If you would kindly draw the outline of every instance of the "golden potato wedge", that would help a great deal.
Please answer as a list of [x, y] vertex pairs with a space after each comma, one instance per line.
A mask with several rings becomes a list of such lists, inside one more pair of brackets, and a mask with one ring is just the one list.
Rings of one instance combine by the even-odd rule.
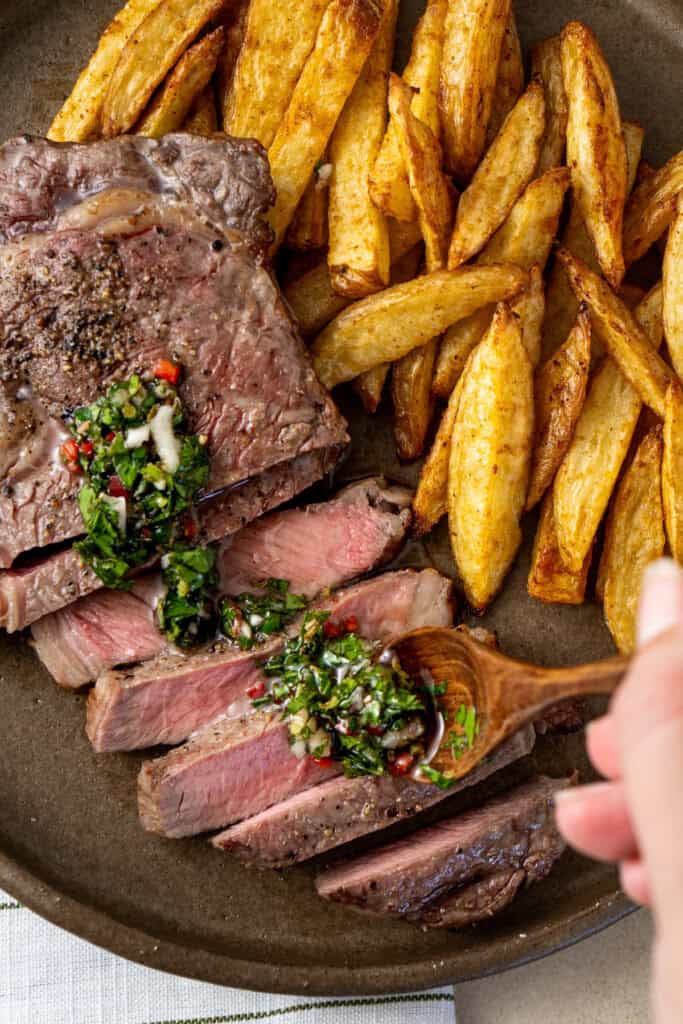
[[244, 41], [250, 4], [250, 0], [232, 0], [221, 19], [226, 35], [226, 43], [218, 65], [216, 76], [216, 95], [221, 122], [223, 128], [226, 122], [237, 63]]
[[522, 52], [514, 11], [511, 10], [503, 41], [490, 119], [487, 130], [486, 141], [487, 149], [498, 133], [508, 115], [524, 90], [525, 80]]
[[207, 23], [219, 16], [225, 0], [197, 0], [189, 6], [184, 0], [162, 0], [146, 16], [128, 39], [112, 75], [102, 109], [102, 134], [109, 139], [129, 131], [137, 121], [156, 89]]
[[[423, 536], [430, 532], [447, 512], [448, 504], [448, 479], [452, 436], [459, 404], [465, 373], [463, 372], [450, 397], [446, 408], [442, 416], [436, 436], [421, 471], [418, 485], [413, 501], [413, 531], [416, 536]], [[465, 368], [469, 367], [469, 360]]]
[[158, 4], [160, 0], [130, 0], [116, 16], [100, 38], [97, 48], [86, 67], [81, 73], [74, 88], [55, 118], [47, 134], [47, 138], [56, 142], [84, 142], [97, 139], [100, 134], [102, 108], [111, 77], [127, 42], [143, 20]]
[[[443, 46], [447, 0], [428, 0], [427, 7], [414, 32], [411, 56], [402, 76], [403, 82], [412, 89], [411, 110], [415, 117], [428, 126], [437, 139], [441, 136], [440, 114], [438, 107], [439, 78]], [[409, 189], [408, 179], [395, 129], [390, 119], [380, 150], [369, 178], [370, 194], [375, 205], [386, 214], [406, 223], [417, 219], [417, 211]]]
[[670, 358], [679, 377], [683, 379], [683, 192], [678, 201], [678, 209], [669, 231], [663, 266], [663, 309], [665, 333]]
[[224, 44], [224, 29], [219, 27], [187, 50], [156, 95], [136, 129], [138, 134], [154, 138], [160, 138], [181, 128], [189, 113], [195, 100], [209, 84]]
[[675, 217], [678, 194], [683, 190], [683, 150], [667, 162], [661, 169], [641, 182], [631, 196], [626, 208], [624, 223], [624, 255], [627, 266], [641, 258], [665, 232]]
[[238, 57], [225, 113], [224, 131], [236, 137], [257, 139], [267, 150], [273, 142], [303, 68], [313, 49], [322, 19], [331, 0], [298, 0], [295, 9], [267, 0], [251, 0], [247, 20], [244, 41]]
[[460, 184], [467, 184], [479, 163], [485, 147], [487, 131], [492, 113], [503, 43], [511, 14], [511, 0], [470, 0], [466, 3], [450, 3], [447, 10], [441, 73], [439, 100], [441, 112], [443, 137], [447, 167], [453, 173]]
[[464, 377], [453, 430], [448, 477], [448, 514], [452, 551], [470, 604], [477, 610], [485, 609], [497, 594], [516, 555], [522, 539], [520, 523], [527, 492], [534, 422], [533, 371], [523, 345], [519, 324], [504, 302], [497, 307], [489, 332], [475, 352]]
[[662, 442], [659, 428], [654, 428], [643, 439], [618, 488], [608, 521], [602, 558], [601, 574], [603, 582], [605, 619], [618, 649], [622, 654], [631, 654], [635, 648], [637, 607], [644, 571], [650, 563], [663, 555], [665, 546], [661, 484]]
[[592, 549], [588, 554], [581, 569], [576, 572], [570, 570], [564, 561], [559, 549], [554, 521], [554, 497], [552, 487], [543, 500], [539, 521], [535, 538], [527, 587], [529, 595], [543, 602], [572, 605], [582, 604], [585, 598], [586, 586], [591, 563]]
[[286, 235], [286, 243], [289, 248], [300, 251], [324, 248], [328, 241], [328, 213], [329, 179], [326, 173], [328, 167], [331, 172], [331, 165], [324, 160], [316, 170], [298, 206]]
[[529, 282], [525, 290], [514, 300], [510, 304], [510, 309], [518, 319], [522, 334], [522, 340], [533, 370], [537, 367], [540, 357], [540, 350], [541, 332], [545, 307], [545, 287], [543, 275], [540, 266], [534, 266], [529, 273]]
[[467, 267], [454, 271], [444, 270], [425, 275], [407, 283], [393, 286], [380, 293], [361, 300], [343, 312], [321, 332], [311, 347], [317, 376], [328, 389], [353, 378], [383, 362], [394, 361], [441, 334], [448, 326], [468, 316], [483, 305], [514, 297], [527, 283], [527, 273], [510, 265], [493, 265], [486, 267]]
[[213, 88], [210, 83], [199, 95], [195, 101], [183, 125], [182, 130], [192, 134], [208, 137], [218, 130], [217, 111]]
[[646, 331], [638, 320], [637, 313], [632, 313], [621, 299], [614, 294], [606, 282], [565, 249], [559, 249], [558, 256], [566, 269], [575, 295], [590, 307], [594, 329], [621, 371], [639, 393], [642, 399], [660, 418], [664, 418], [664, 410], [666, 390], [674, 376], [673, 372], [656, 351]]
[[678, 381], [673, 381], [667, 392], [663, 433], [662, 492], [666, 528], [671, 554], [678, 563], [683, 565], [683, 389]]
[[541, 499], [550, 486], [571, 442], [576, 424], [585, 401], [590, 366], [591, 344], [591, 325], [589, 312], [585, 307], [579, 310], [576, 322], [565, 343], [540, 370], [535, 382], [535, 440], [526, 510], [532, 509]]
[[339, 117], [357, 81], [378, 34], [382, 18], [382, 8], [377, 0], [332, 0], [324, 14], [312, 53], [306, 62], [269, 151], [271, 172], [277, 192], [277, 200], [268, 217], [275, 234], [275, 248], [281, 242], [317, 164], [324, 153]]
[[383, 139], [387, 122], [387, 77], [392, 63], [398, 7], [398, 0], [385, 0], [385, 7], [379, 32], [372, 51], [334, 130], [330, 145], [330, 159], [333, 168], [329, 192], [329, 241], [328, 260], [333, 286], [340, 294], [353, 298], [361, 298], [388, 286], [390, 277], [390, 243], [386, 218], [371, 200], [368, 181]]
[[[477, 258], [477, 263], [509, 262], [530, 270], [534, 265], [545, 266], [557, 229], [569, 180], [569, 171], [565, 168], [556, 168], [530, 183], [504, 223]], [[470, 353], [488, 329], [493, 313], [493, 307], [479, 311], [465, 321], [450, 328], [443, 340], [437, 362], [433, 390], [438, 397], [447, 398], [459, 376]]]
[[531, 58], [531, 69], [532, 77], [539, 77], [544, 84], [546, 103], [546, 127], [536, 173], [540, 175], [551, 169], [563, 165], [565, 152], [568, 114], [568, 106], [562, 73], [561, 52], [561, 41], [559, 36], [552, 36], [533, 46]]
[[543, 87], [539, 82], [533, 82], [514, 107], [460, 199], [449, 255], [449, 268], [455, 269], [480, 252], [504, 221], [532, 178], [538, 159], [545, 121], [544, 111], [545, 105]]
[[382, 363], [358, 377], [353, 384], [354, 389], [361, 400], [365, 413], [372, 416], [377, 412], [382, 400], [385, 384], [391, 368], [391, 363]]
[[416, 459], [423, 453], [428, 432], [434, 410], [434, 400], [432, 394], [432, 383], [439, 339], [434, 338], [421, 348], [414, 350], [395, 363], [392, 374], [392, 396], [394, 407], [394, 433], [398, 458], [409, 461]]
[[585, 225], [594, 244], [600, 265], [606, 278], [615, 289], [621, 284], [625, 269], [622, 247], [622, 235], [624, 210], [627, 194], [627, 162], [618, 100], [609, 67], [597, 40], [591, 30], [575, 20], [564, 27], [561, 36], [561, 51], [563, 75], [568, 103], [567, 144], [567, 162], [572, 174], [572, 189]]

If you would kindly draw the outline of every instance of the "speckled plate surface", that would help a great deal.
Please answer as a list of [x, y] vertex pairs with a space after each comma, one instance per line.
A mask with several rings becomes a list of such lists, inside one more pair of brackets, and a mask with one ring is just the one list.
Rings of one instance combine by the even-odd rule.
[[[250, 872], [199, 839], [172, 843], [144, 833], [137, 824], [134, 789], [140, 757], [129, 755], [94, 756], [83, 732], [83, 698], [57, 690], [22, 639], [0, 639], [0, 885], [49, 920], [119, 954], [160, 969], [228, 985], [288, 993], [366, 994], [412, 990], [492, 973], [557, 950], [610, 924], [630, 909], [611, 870], [568, 853], [548, 879], [522, 895], [507, 912], [485, 925], [460, 933], [422, 931], [409, 925], [371, 920], [318, 900], [311, 885], [315, 867], [305, 866], [281, 874]], [[525, 45], [553, 33], [572, 17], [583, 18], [596, 29], [614, 68], [625, 114], [646, 126], [646, 154], [658, 164], [681, 146], [680, 103], [683, 92], [683, 1], [672, 0], [516, 0], [518, 18]], [[0, 137], [22, 131], [44, 132], [78, 71], [117, 6], [117, 0], [2, 0], [0, 7]], [[543, 663], [569, 663], [609, 654], [611, 645], [596, 605], [576, 609], [544, 608], [526, 596], [527, 545], [500, 599], [483, 621], [497, 629], [505, 650]], [[395, 463], [388, 418], [364, 421], [350, 398], [343, 404], [353, 423], [354, 449], [339, 478], [383, 471], [411, 483], [417, 471]], [[542, 738], [534, 755], [483, 786], [454, 800], [450, 808], [464, 807], [541, 769], [557, 776], [575, 766], [588, 775], [581, 737]], [[402, 554], [401, 564], [426, 565], [453, 571], [444, 530]], [[399, 60], [403, 58], [421, 3], [403, 1]]]

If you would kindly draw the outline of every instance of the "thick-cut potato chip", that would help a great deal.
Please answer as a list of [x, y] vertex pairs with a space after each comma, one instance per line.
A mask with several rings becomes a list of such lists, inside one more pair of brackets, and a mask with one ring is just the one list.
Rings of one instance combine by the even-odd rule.
[[331, 0], [298, 0], [294, 11], [285, 5], [267, 0], [251, 0], [243, 45], [239, 54], [225, 113], [224, 131], [238, 138], [256, 138], [267, 150], [272, 144], [302, 70], [313, 49], [323, 16]]
[[607, 524], [601, 570], [605, 619], [619, 651], [624, 654], [631, 654], [635, 648], [637, 607], [644, 571], [651, 562], [662, 556], [665, 546], [661, 481], [662, 447], [660, 428], [654, 428], [643, 439], [618, 488]]
[[447, 407], [442, 416], [436, 436], [422, 468], [413, 503], [413, 531], [416, 536], [423, 536], [430, 532], [446, 513], [448, 506], [448, 477], [452, 436], [465, 374], [463, 372], [449, 399]]
[[320, 380], [328, 389], [353, 378], [381, 363], [396, 360], [441, 334], [448, 326], [470, 315], [481, 306], [513, 297], [526, 286], [528, 278], [526, 272], [510, 265], [469, 266], [455, 271], [442, 270], [390, 288], [359, 301], [343, 312], [320, 333], [312, 347], [315, 369]]
[[660, 418], [664, 418], [664, 410], [666, 390], [674, 376], [673, 372], [656, 351], [646, 330], [639, 321], [637, 311], [633, 314], [621, 299], [613, 293], [606, 282], [565, 249], [560, 249], [558, 255], [568, 273], [571, 285], [580, 301], [587, 303], [591, 310], [594, 328], [613, 359], [644, 401]]
[[207, 23], [220, 16], [225, 0], [197, 0], [189, 6], [184, 0], [162, 0], [146, 16], [128, 39], [112, 74], [102, 110], [102, 134], [109, 139], [125, 133], [136, 123], [156, 89]]
[[545, 121], [544, 113], [545, 103], [542, 84], [534, 81], [518, 101], [460, 199], [449, 255], [449, 268], [455, 269], [480, 252], [504, 221], [532, 178], [538, 159]]
[[550, 485], [570, 445], [576, 424], [584, 404], [590, 366], [591, 344], [591, 326], [589, 312], [584, 308], [579, 311], [576, 322], [565, 343], [539, 371], [535, 384], [535, 404], [536, 414], [535, 441], [526, 510], [530, 510], [539, 502]]
[[332, 166], [325, 162], [315, 172], [300, 202], [286, 236], [286, 243], [289, 248], [301, 251], [324, 248], [328, 241], [328, 211], [329, 179], [321, 172]]
[[[427, 7], [415, 30], [413, 37], [411, 57], [403, 73], [402, 81], [413, 90], [410, 110], [418, 119], [429, 127], [436, 138], [440, 138], [441, 128], [438, 101], [439, 78], [443, 46], [447, 0], [428, 0]], [[390, 119], [380, 150], [369, 178], [371, 197], [376, 206], [386, 214], [406, 223], [417, 219], [417, 210], [411, 195], [407, 175], [395, 129]]]
[[195, 100], [209, 84], [224, 44], [224, 28], [218, 28], [187, 50], [156, 95], [136, 129], [137, 133], [148, 137], [159, 138], [180, 129], [188, 116]]
[[573, 191], [585, 225], [594, 243], [599, 262], [605, 276], [615, 289], [621, 284], [625, 269], [622, 248], [622, 236], [624, 209], [627, 193], [627, 161], [618, 99], [609, 67], [597, 40], [591, 30], [575, 20], [564, 27], [561, 37], [562, 70], [568, 104], [567, 141], [567, 163], [571, 170]]
[[511, 10], [503, 41], [490, 119], [487, 130], [486, 147], [490, 144], [498, 133], [508, 115], [524, 90], [525, 81], [522, 51], [514, 11]]
[[226, 34], [226, 41], [223, 53], [218, 64], [216, 76], [216, 91], [218, 106], [221, 117], [221, 125], [225, 126], [237, 63], [244, 40], [250, 4], [250, 0], [233, 0], [221, 18]]
[[143, 20], [158, 4], [160, 0], [130, 0], [116, 16], [100, 38], [97, 48], [86, 67], [81, 73], [70, 95], [55, 118], [47, 134], [47, 138], [56, 142], [84, 142], [97, 139], [100, 134], [102, 108], [111, 77], [128, 40]]
[[207, 137], [216, 132], [218, 127], [216, 104], [213, 88], [210, 84], [198, 95], [184, 123], [182, 130], [189, 133]]
[[563, 560], [558, 544], [554, 521], [554, 500], [552, 487], [543, 500], [532, 556], [527, 588], [529, 595], [545, 603], [576, 605], [582, 604], [585, 598], [588, 575], [591, 563], [592, 549], [588, 554], [581, 569], [577, 572], [571, 571]]
[[546, 101], [546, 127], [536, 174], [541, 174], [563, 163], [565, 154], [568, 111], [567, 97], [565, 91], [561, 60], [561, 41], [559, 36], [553, 36], [533, 46], [531, 67], [532, 77], [539, 76], [544, 85]]
[[323, 17], [314, 48], [304, 67], [269, 151], [271, 172], [277, 192], [277, 200], [268, 217], [275, 234], [275, 247], [281, 242], [318, 162], [324, 154], [334, 128], [363, 68], [380, 28], [382, 9], [377, 0], [331, 0]]
[[670, 228], [668, 238], [663, 266], [663, 309], [665, 333], [670, 357], [679, 378], [683, 379], [683, 193], [679, 197], [677, 214]]
[[485, 147], [487, 131], [492, 113], [503, 43], [511, 12], [511, 0], [468, 0], [467, 3], [449, 3], [447, 11], [439, 97], [447, 167], [462, 185], [469, 181], [478, 165]]
[[511, 311], [518, 318], [522, 334], [522, 340], [533, 370], [537, 367], [540, 357], [541, 332], [545, 307], [545, 287], [543, 275], [540, 266], [534, 266], [529, 273], [529, 282], [526, 289], [510, 304]]
[[328, 260], [333, 286], [340, 294], [353, 298], [361, 298], [388, 286], [390, 277], [390, 247], [388, 226], [385, 216], [371, 200], [368, 180], [383, 138], [387, 122], [387, 77], [392, 63], [398, 7], [398, 0], [386, 0], [381, 26], [371, 53], [335, 128], [330, 145], [330, 159], [333, 168], [329, 192], [329, 241]]
[[632, 194], [626, 207], [624, 223], [624, 255], [627, 266], [641, 258], [657, 241], [665, 232], [675, 217], [678, 196], [683, 190], [683, 150], [667, 162], [661, 169], [641, 182]]
[[683, 564], [683, 389], [678, 381], [673, 381], [667, 393], [663, 437], [662, 490], [665, 515], [666, 530], [672, 555], [679, 564]]
[[519, 324], [505, 303], [498, 306], [488, 333], [473, 355], [463, 380], [452, 437], [448, 484], [448, 513], [452, 550], [469, 602], [477, 611], [486, 608], [497, 594], [520, 546], [522, 537], [520, 523], [527, 492], [534, 422], [533, 371], [522, 342]]

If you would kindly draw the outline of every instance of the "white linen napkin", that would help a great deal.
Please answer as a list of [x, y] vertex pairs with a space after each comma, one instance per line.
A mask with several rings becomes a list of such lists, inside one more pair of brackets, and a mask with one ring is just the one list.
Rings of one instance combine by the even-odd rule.
[[128, 962], [75, 937], [43, 920], [0, 891], [0, 1024], [237, 1024], [266, 1021], [280, 1024], [455, 1024], [454, 993], [448, 988], [424, 993], [376, 998], [326, 999], [302, 998], [246, 992], [178, 978]]

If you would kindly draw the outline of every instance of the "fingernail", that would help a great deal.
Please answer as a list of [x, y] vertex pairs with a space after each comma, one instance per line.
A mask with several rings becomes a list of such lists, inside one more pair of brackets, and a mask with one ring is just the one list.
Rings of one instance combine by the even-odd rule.
[[642, 647], [657, 637], [683, 622], [683, 574], [677, 564], [672, 559], [664, 558], [651, 563], [645, 571], [639, 604], [637, 633], [638, 645]]

